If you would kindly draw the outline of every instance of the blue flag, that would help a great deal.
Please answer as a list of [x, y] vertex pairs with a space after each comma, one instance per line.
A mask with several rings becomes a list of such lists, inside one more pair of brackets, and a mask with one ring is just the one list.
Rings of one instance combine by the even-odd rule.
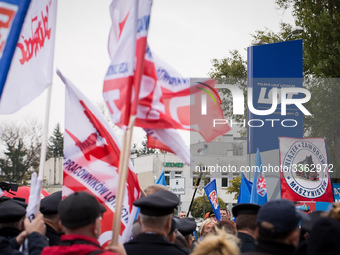
[[257, 148], [256, 156], [255, 159], [256, 171], [254, 174], [250, 203], [252, 203], [262, 205], [266, 203], [267, 201], [267, 193], [265, 177], [263, 173], [262, 164], [260, 153], [259, 149]]
[[159, 177], [156, 183], [157, 184], [158, 184], [162, 185], [167, 186], [166, 183], [164, 172], [164, 170]]
[[31, 0], [0, 0], [0, 15], [3, 19], [0, 19], [0, 99], [5, 84], [8, 72], [17, 43], [24, 20]]
[[252, 182], [248, 181], [244, 174], [241, 171], [241, 182], [240, 187], [237, 204], [245, 203], [249, 203], [251, 198]]
[[216, 217], [217, 221], [220, 221], [221, 219], [220, 211], [219, 206], [217, 192], [216, 183], [216, 179], [214, 179], [210, 182], [204, 187], [205, 191], [206, 194], [212, 207]]

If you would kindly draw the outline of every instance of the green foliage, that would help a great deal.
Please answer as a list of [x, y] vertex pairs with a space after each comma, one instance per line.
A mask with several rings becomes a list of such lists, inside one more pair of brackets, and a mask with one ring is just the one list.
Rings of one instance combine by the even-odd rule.
[[228, 194], [232, 194], [235, 193], [234, 198], [236, 201], [238, 198], [240, 188], [241, 180], [241, 176], [238, 176], [229, 181], [229, 185], [226, 189], [226, 193]]
[[5, 152], [0, 157], [1, 179], [5, 181], [24, 183], [31, 173], [38, 168], [40, 160], [40, 156], [41, 144], [40, 140], [41, 136], [41, 127], [34, 122], [30, 122], [27, 126], [5, 125], [1, 127], [2, 132], [1, 135], [1, 143], [5, 148]]
[[48, 159], [52, 157], [56, 157], [55, 158], [64, 156], [63, 155], [63, 134], [60, 130], [60, 125], [58, 122], [54, 128], [52, 136], [50, 136], [49, 141], [47, 147], [47, 156], [46, 158]]
[[[198, 197], [194, 199], [191, 209], [191, 215], [196, 218], [204, 218], [205, 214], [210, 211], [214, 211], [213, 210], [207, 196], [205, 194], [204, 196]], [[220, 198], [218, 198], [218, 200], [220, 208], [226, 208], [226, 205], [224, 201]]]
[[[262, 41], [262, 43], [273, 43], [285, 41], [286, 39], [290, 34], [292, 29], [292, 25], [285, 23], [280, 23], [280, 30], [277, 34], [267, 28], [263, 30], [258, 30], [254, 33], [256, 34], [251, 34], [252, 38], [252, 45], [256, 42]], [[297, 36], [293, 36], [295, 37], [291, 39], [299, 39], [301, 38]]]

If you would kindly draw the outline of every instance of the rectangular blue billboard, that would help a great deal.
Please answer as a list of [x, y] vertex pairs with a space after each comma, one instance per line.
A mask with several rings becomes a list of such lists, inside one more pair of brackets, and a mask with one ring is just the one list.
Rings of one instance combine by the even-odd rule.
[[[282, 107], [282, 96], [285, 100], [303, 98], [303, 93], [294, 92], [292, 88], [302, 88], [302, 79], [303, 75], [302, 64], [302, 40], [295, 40], [293, 41], [282, 42], [248, 47], [248, 95], [249, 93], [249, 88], [252, 89], [252, 105], [248, 99], [247, 124], [248, 146], [247, 148], [248, 154], [256, 153], [257, 148], [262, 152], [279, 149], [279, 144], [278, 137], [289, 137], [302, 138], [303, 134], [303, 112], [294, 104], [285, 103], [286, 107]], [[277, 88], [277, 104], [272, 104], [272, 96], [274, 92], [273, 88]], [[256, 114], [256, 110], [260, 111], [265, 115]], [[273, 113], [267, 114], [263, 111], [271, 112]]]

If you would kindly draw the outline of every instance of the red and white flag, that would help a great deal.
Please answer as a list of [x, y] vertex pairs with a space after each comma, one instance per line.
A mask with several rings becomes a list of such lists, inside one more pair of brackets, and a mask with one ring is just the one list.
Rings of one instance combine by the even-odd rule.
[[112, 25], [109, 36], [108, 48], [111, 61], [110, 65], [106, 74], [103, 89], [103, 96], [109, 109], [110, 114], [114, 122], [121, 127], [128, 126], [130, 115], [136, 115], [138, 101], [138, 97], [141, 84], [142, 74], [144, 67], [144, 58], [146, 47], [147, 36], [149, 27], [152, 0], [113, 0], [110, 6], [110, 10], [112, 21]]
[[294, 201], [312, 201], [333, 203], [334, 200], [330, 175], [334, 170], [333, 165], [328, 162], [328, 158], [326, 146], [325, 138], [297, 138], [279, 137], [279, 145], [281, 169], [281, 197]]
[[1, 98], [0, 105], [0, 114], [10, 114], [19, 110], [41, 94], [48, 85], [52, 84], [53, 70], [53, 62], [56, 24], [57, 6], [57, 0], [32, 0], [26, 16], [14, 54]]
[[[111, 128], [102, 115], [82, 93], [69, 81], [59, 72], [58, 74], [66, 86], [64, 153], [64, 161], [63, 196], [68, 195], [76, 191], [86, 191], [94, 195], [106, 207], [107, 211], [104, 215], [102, 222], [102, 233], [99, 239], [101, 245], [105, 244], [112, 239], [112, 221], [115, 211], [116, 195], [116, 191], [118, 183], [118, 170], [121, 147], [121, 142], [113, 132]], [[133, 202], [140, 197], [140, 188], [137, 177], [130, 161], [123, 206], [119, 239], [120, 242], [126, 242], [129, 238], [136, 211], [136, 207], [133, 206]]]

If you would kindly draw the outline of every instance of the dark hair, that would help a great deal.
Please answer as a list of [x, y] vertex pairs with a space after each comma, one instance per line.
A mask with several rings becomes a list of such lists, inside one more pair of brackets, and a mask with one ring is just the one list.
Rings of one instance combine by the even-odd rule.
[[236, 217], [236, 229], [239, 230], [245, 230], [249, 229], [250, 230], [255, 231], [256, 227], [256, 221], [257, 215], [253, 214], [241, 214]]

